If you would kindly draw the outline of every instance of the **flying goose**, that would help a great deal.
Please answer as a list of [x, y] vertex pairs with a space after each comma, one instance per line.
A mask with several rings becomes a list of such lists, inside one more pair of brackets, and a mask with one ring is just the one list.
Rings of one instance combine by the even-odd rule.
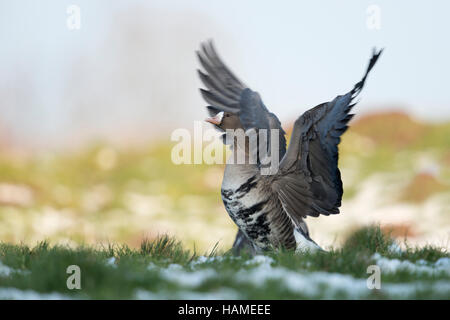
[[[363, 78], [346, 94], [338, 96], [330, 102], [323, 103], [305, 112], [295, 122], [287, 151], [285, 133], [278, 118], [266, 108], [259, 94], [251, 89], [235, 76], [219, 57], [211, 40], [201, 44], [200, 50], [196, 52], [200, 63], [204, 71], [198, 70], [199, 76], [206, 89], [200, 89], [202, 97], [208, 104], [207, 109], [210, 116], [207, 120], [219, 130], [229, 132], [230, 129], [242, 129], [247, 133], [251, 130], [278, 129], [279, 167], [275, 174], [261, 175], [262, 162], [227, 163], [222, 183], [221, 194], [226, 210], [239, 229], [233, 247], [236, 253], [245, 247], [253, 253], [280, 247], [299, 250], [313, 250], [321, 248], [310, 238], [305, 220], [307, 216], [317, 217], [323, 215], [338, 214], [343, 192], [342, 182], [338, 165], [338, 146], [341, 136], [348, 128], [347, 124], [353, 116], [350, 112], [356, 103], [355, 99], [362, 90], [368, 74], [375, 64], [382, 52], [374, 50]], [[239, 146], [234, 138], [232, 145], [234, 152], [245, 147]], [[273, 143], [268, 136], [269, 143]]]

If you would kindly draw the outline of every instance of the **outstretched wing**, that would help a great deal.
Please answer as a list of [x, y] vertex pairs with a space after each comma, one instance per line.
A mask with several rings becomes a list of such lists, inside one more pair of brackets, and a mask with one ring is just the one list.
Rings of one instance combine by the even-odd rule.
[[286, 148], [285, 133], [278, 118], [266, 108], [259, 94], [253, 91], [235, 76], [219, 57], [211, 40], [201, 44], [201, 50], [196, 52], [201, 65], [205, 72], [198, 70], [199, 77], [207, 89], [199, 89], [205, 101], [210, 105], [207, 107], [210, 114], [214, 114], [221, 111], [230, 112], [238, 115], [243, 128], [247, 130], [252, 128], [257, 129], [279, 129], [280, 158], [285, 154]]
[[295, 122], [288, 150], [281, 162], [278, 173], [272, 185], [289, 216], [297, 223], [304, 217], [334, 214], [339, 213], [343, 191], [340, 173], [338, 166], [338, 145], [340, 141], [340, 137], [348, 128], [347, 124], [354, 115], [349, 113], [355, 104], [354, 100], [362, 90], [367, 76], [381, 54], [382, 50], [376, 52], [375, 49], [364, 76], [361, 81], [357, 83], [351, 91], [344, 95], [338, 96], [330, 102], [321, 104], [307, 111], [300, 117]]

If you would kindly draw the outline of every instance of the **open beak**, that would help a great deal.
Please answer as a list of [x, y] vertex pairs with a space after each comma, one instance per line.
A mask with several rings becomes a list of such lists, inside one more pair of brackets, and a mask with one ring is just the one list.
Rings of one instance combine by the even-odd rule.
[[221, 112], [215, 115], [216, 116], [206, 118], [205, 121], [210, 123], [214, 125], [220, 125], [222, 121], [223, 116], [223, 112]]

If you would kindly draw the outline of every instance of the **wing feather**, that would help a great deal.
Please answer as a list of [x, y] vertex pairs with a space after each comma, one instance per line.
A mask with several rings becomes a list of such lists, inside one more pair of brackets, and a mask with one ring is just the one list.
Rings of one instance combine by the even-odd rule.
[[291, 218], [297, 223], [307, 216], [314, 216], [335, 214], [339, 213], [343, 191], [341, 177], [338, 165], [338, 146], [341, 136], [348, 128], [348, 123], [354, 115], [350, 113], [355, 104], [354, 100], [361, 92], [368, 74], [375, 64], [382, 51], [374, 52], [367, 69], [361, 81], [357, 83], [351, 91], [344, 95], [338, 96], [333, 100], [319, 105], [307, 111], [295, 121], [290, 146], [280, 164], [279, 171], [272, 184], [272, 188], [276, 192]]
[[[279, 133], [280, 159], [284, 156], [286, 149], [285, 133], [278, 118], [267, 109], [258, 93], [253, 91], [249, 88], [226, 66], [217, 53], [217, 52], [211, 40], [201, 44], [200, 51], [197, 51], [197, 56], [201, 65], [205, 72], [198, 70], [199, 77], [207, 89], [199, 89], [203, 98], [209, 105], [208, 112], [212, 113], [213, 110], [230, 112], [238, 115], [243, 128], [247, 130], [251, 128], [258, 130], [263, 129], [278, 129]], [[270, 147], [270, 135], [268, 139]]]

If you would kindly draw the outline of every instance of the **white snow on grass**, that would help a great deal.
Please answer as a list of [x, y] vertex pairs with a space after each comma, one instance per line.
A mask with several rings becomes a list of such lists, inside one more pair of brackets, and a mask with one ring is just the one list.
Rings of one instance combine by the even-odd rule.
[[[426, 293], [432, 292], [434, 296], [450, 297], [450, 281], [446, 279], [435, 281], [415, 281], [404, 283], [390, 283], [381, 281], [381, 290], [367, 288], [367, 277], [357, 278], [347, 274], [331, 273], [319, 271], [313, 272], [302, 269], [294, 270], [277, 265], [272, 257], [261, 255], [257, 255], [243, 263], [246, 267], [235, 271], [224, 268], [216, 269], [215, 264], [207, 265], [212, 262], [222, 262], [230, 257], [199, 257], [185, 267], [178, 264], [170, 264], [166, 267], [162, 267], [150, 262], [147, 269], [152, 272], [156, 272], [162, 279], [177, 286], [177, 290], [160, 290], [155, 292], [141, 289], [136, 290], [134, 295], [135, 299], [190, 299], [194, 300], [211, 299], [247, 299], [246, 290], [242, 291], [238, 289], [246, 285], [263, 290], [275, 284], [281, 289], [304, 298], [316, 298], [325, 299], [342, 298], [355, 299], [375, 297], [396, 298], [404, 299], [417, 297], [421, 292]], [[405, 271], [415, 274], [440, 275], [450, 275], [450, 257], [441, 258], [434, 263], [423, 260], [412, 262], [408, 260], [391, 259], [384, 257], [377, 253], [372, 256], [373, 261], [381, 268], [381, 272], [389, 274]], [[57, 299], [78, 299], [75, 297], [55, 292], [47, 293], [41, 293], [31, 290], [22, 290], [14, 288], [0, 288], [0, 299], [34, 299], [38, 300]], [[0, 262], [0, 277], [9, 277], [14, 273], [30, 272], [14, 269]], [[203, 283], [210, 280], [216, 280], [214, 288], [204, 293]], [[113, 267], [117, 267], [115, 258], [111, 257], [104, 262]]]
[[15, 270], [5, 265], [0, 261], [0, 277], [7, 277], [12, 274]]
[[200, 256], [195, 259], [196, 260], [191, 261], [190, 265], [193, 267], [194, 267], [198, 265], [206, 263], [213, 261], [213, 257]]
[[26, 274], [30, 272], [28, 271], [22, 270], [18, 270], [5, 265], [0, 261], [0, 277], [8, 277], [12, 275], [14, 273], [22, 274]]
[[401, 271], [407, 271], [413, 273], [418, 273], [431, 275], [443, 273], [450, 275], [450, 258], [447, 257], [441, 258], [434, 263], [429, 263], [424, 260], [419, 260], [414, 263], [408, 260], [391, 259], [384, 257], [382, 257], [379, 253], [375, 253], [372, 257], [376, 262], [377, 265], [381, 267], [381, 272], [390, 273], [395, 273]]
[[177, 264], [170, 264], [166, 269], [160, 269], [159, 273], [161, 277], [168, 281], [187, 287], [197, 287], [201, 285], [205, 281], [209, 279], [214, 278], [218, 276], [216, 271], [212, 268], [189, 271], [184, 270], [182, 266]]
[[68, 300], [74, 298], [66, 295], [54, 292], [50, 293], [41, 293], [31, 290], [22, 290], [14, 288], [0, 288], [0, 300]]
[[372, 290], [367, 288], [367, 279], [359, 279], [349, 275], [336, 273], [318, 272], [300, 272], [294, 271], [281, 267], [272, 267], [267, 264], [261, 264], [253, 269], [239, 271], [236, 275], [237, 282], [246, 283], [250, 283], [255, 286], [262, 286], [269, 280], [274, 280], [283, 286], [291, 292], [300, 294], [305, 297], [330, 299], [343, 296], [352, 299], [363, 298], [368, 297], [377, 291], [380, 293], [392, 298], [404, 298], [413, 297], [417, 292], [422, 291], [431, 290], [437, 294], [450, 295], [450, 281], [442, 281], [437, 283], [417, 282], [396, 284], [392, 283], [382, 284], [380, 290]]
[[[369, 289], [367, 285], [367, 278], [356, 278], [350, 275], [336, 273], [318, 272], [307, 272], [303, 270], [291, 270], [284, 267], [274, 266], [275, 261], [270, 257], [258, 255], [245, 262], [251, 269], [242, 269], [236, 272], [226, 271], [219, 273], [213, 268], [194, 269], [199, 265], [210, 261], [208, 257], [198, 259], [194, 265], [189, 266], [194, 270], [188, 270], [177, 264], [172, 264], [164, 269], [150, 263], [149, 269], [158, 272], [163, 279], [181, 286], [181, 290], [175, 292], [153, 292], [142, 290], [136, 291], [136, 299], [165, 299], [170, 297], [174, 299], [220, 299], [232, 299], [247, 298], [235, 291], [232, 287], [238, 287], [242, 284], [248, 284], [261, 289], [270, 281], [274, 281], [287, 290], [304, 297], [329, 299], [336, 298], [348, 298], [352, 299], [367, 298], [377, 293], [390, 298], [402, 298], [415, 297], [419, 292], [432, 291], [437, 295], [450, 295], [450, 281], [444, 280], [433, 282], [420, 281], [404, 283], [381, 283], [381, 290]], [[404, 268], [411, 271], [432, 272], [448, 271], [450, 263], [450, 258], [442, 258], [430, 265], [425, 265], [421, 262], [415, 264], [409, 261], [402, 261], [395, 259], [388, 259], [377, 255], [375, 261], [380, 262], [382, 271], [391, 272]], [[220, 290], [211, 292], [194, 292], [195, 288], [199, 288], [204, 282], [211, 279], [227, 280], [231, 287], [223, 286]]]
[[236, 300], [241, 299], [241, 295], [237, 291], [226, 288], [221, 289], [209, 292], [199, 292], [186, 290], [182, 290], [175, 292], [159, 291], [161, 292], [153, 292], [145, 290], [136, 290], [135, 295], [135, 299], [142, 300], [163, 300], [167, 299], [184, 300]]
[[[209, 257], [205, 256], [200, 256], [198, 257], [190, 263], [191, 268], [192, 267], [195, 267], [202, 264], [214, 262], [221, 262], [226, 258], [222, 256], [213, 256]], [[234, 257], [230, 257], [228, 258], [232, 258]]]
[[261, 265], [259, 264], [269, 265], [269, 266], [274, 263], [275, 263], [274, 259], [270, 257], [262, 255], [256, 255], [251, 259], [245, 262], [245, 265]]
[[110, 266], [114, 268], [117, 268], [116, 262], [116, 258], [115, 257], [111, 257], [107, 259], [105, 263], [106, 263], [107, 266]]
[[389, 295], [389, 297], [400, 299], [405, 299], [414, 297], [416, 293], [429, 291], [443, 296], [450, 297], [450, 281], [442, 281], [431, 283], [430, 282], [418, 281], [419, 282], [405, 283], [394, 283], [382, 284], [381, 290]]
[[272, 267], [271, 264], [274, 261], [270, 258], [265, 261], [261, 258], [256, 258], [262, 263], [249, 270], [243, 270], [236, 272], [235, 280], [241, 283], [249, 283], [256, 287], [263, 286], [269, 280], [275, 281], [290, 291], [296, 293], [309, 297], [314, 297], [319, 296], [325, 298], [331, 298], [336, 297], [338, 293], [342, 293], [351, 298], [357, 298], [369, 294], [370, 292], [366, 285], [366, 280], [356, 279], [351, 276], [342, 274], [321, 272], [299, 272], [290, 270], [283, 267]]
[[399, 244], [395, 242], [393, 242], [390, 246], [389, 244], [388, 250], [389, 252], [394, 253], [401, 253], [402, 251], [402, 250]]
[[[189, 264], [195, 270], [189, 271], [185, 270], [180, 264], [171, 264], [166, 268], [160, 268], [151, 263], [148, 268], [150, 270], [158, 270], [161, 277], [168, 281], [187, 287], [198, 287], [206, 281], [210, 279], [219, 277], [220, 276], [214, 268], [204, 268], [196, 270], [195, 268], [204, 263], [215, 261], [222, 261], [224, 257], [207, 257], [201, 256]], [[263, 264], [270, 264], [275, 262], [272, 258], [262, 255], [258, 255], [245, 262], [246, 265]]]
[[208, 256], [210, 257], [204, 256], [200, 256], [195, 259], [196, 260], [191, 261], [190, 266], [192, 267], [196, 267], [199, 265], [207, 263], [218, 262], [222, 262], [228, 260], [239, 260], [243, 258], [239, 256]]

